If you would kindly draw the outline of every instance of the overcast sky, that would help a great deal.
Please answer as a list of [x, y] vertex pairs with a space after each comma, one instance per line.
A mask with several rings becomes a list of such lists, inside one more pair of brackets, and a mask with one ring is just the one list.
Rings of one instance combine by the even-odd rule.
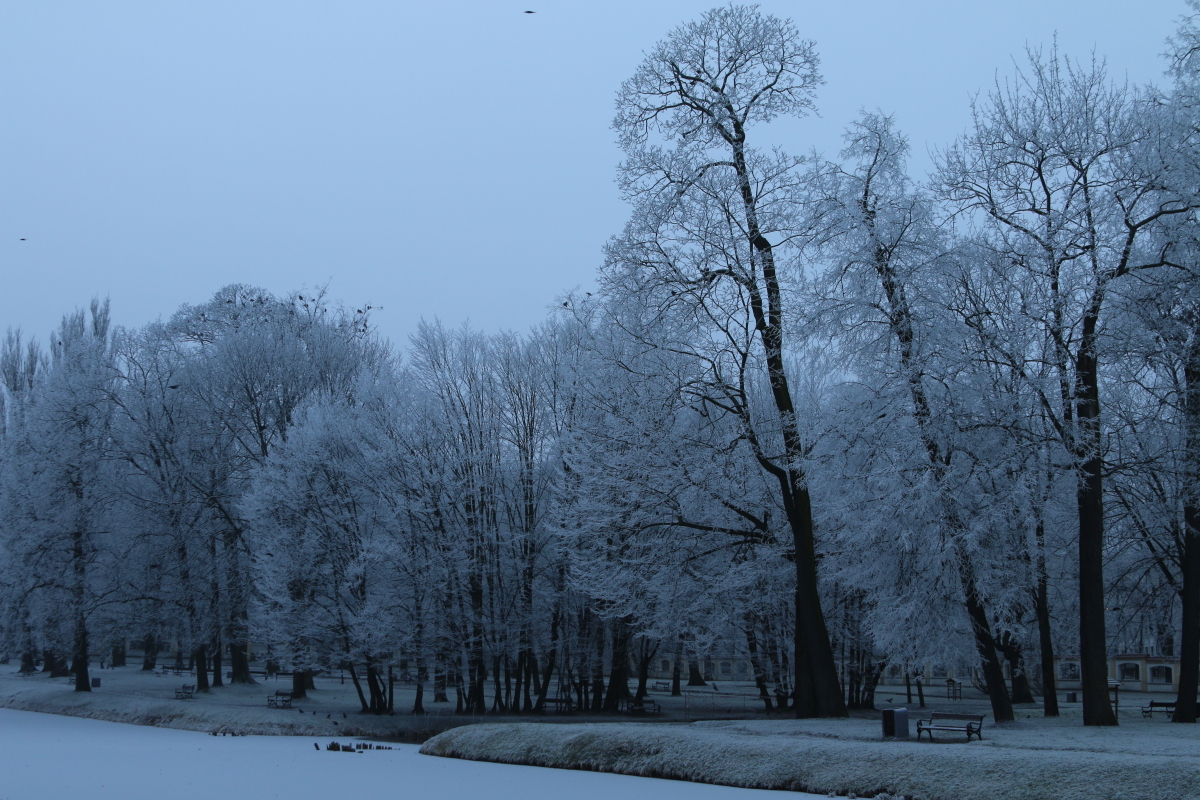
[[[491, 331], [535, 326], [564, 290], [590, 287], [606, 238], [619, 231], [627, 214], [612, 179], [620, 155], [610, 128], [615, 91], [659, 38], [714, 4], [687, 0], [533, 0], [329, 1], [210, 0], [133, 2], [0, 0], [0, 327], [17, 327], [43, 340], [63, 314], [97, 296], [110, 296], [118, 323], [139, 326], [237, 281], [279, 293], [328, 285], [329, 296], [355, 308], [370, 302], [379, 331], [402, 344], [423, 316]], [[1117, 79], [1162, 82], [1164, 40], [1186, 8], [1182, 0], [1008, 0], [998, 3], [928, 0], [792, 0], [761, 3], [763, 11], [793, 19], [803, 36], [816, 40], [826, 81], [816, 100], [821, 116], [770, 130], [771, 142], [793, 151], [837, 151], [841, 131], [862, 107], [893, 113], [913, 144], [917, 173], [927, 170], [929, 150], [945, 145], [966, 127], [971, 96], [1011, 69], [1026, 47], [1058, 42], [1069, 55], [1103, 55]]]

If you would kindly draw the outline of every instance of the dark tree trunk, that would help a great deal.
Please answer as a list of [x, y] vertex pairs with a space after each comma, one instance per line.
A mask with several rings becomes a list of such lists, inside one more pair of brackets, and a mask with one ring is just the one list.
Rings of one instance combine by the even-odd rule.
[[91, 692], [90, 682], [88, 653], [89, 645], [89, 634], [82, 611], [76, 615], [74, 635], [72, 672], [75, 676], [75, 692]]
[[1184, 508], [1184, 529], [1180, 550], [1181, 578], [1179, 588], [1182, 610], [1178, 693], [1172, 720], [1176, 722], [1196, 723], [1197, 684], [1200, 679], [1200, 330], [1195, 330], [1185, 364], [1185, 451], [1187, 483]]
[[[1172, 721], [1196, 723], [1197, 686], [1200, 679], [1200, 508], [1190, 503], [1185, 506], [1185, 533], [1181, 546], [1181, 563], [1182, 579], [1179, 593], [1181, 598], [1182, 618], [1178, 691]], [[1200, 375], [1196, 384], [1200, 387]]]
[[362, 713], [370, 713], [371, 709], [370, 703], [367, 697], [365, 696], [353, 662], [347, 661], [346, 667], [352, 679], [353, 684], [360, 702]]
[[758, 646], [757, 634], [755, 629], [757, 618], [753, 613], [747, 612], [743, 617], [745, 625], [745, 634], [754, 682], [758, 690], [760, 699], [764, 704], [764, 711], [771, 714], [775, 709], [767, 685], [766, 674], [763, 668]]
[[247, 643], [243, 641], [233, 641], [229, 645], [232, 676], [230, 680], [232, 684], [257, 684], [250, 672], [250, 668]]
[[435, 661], [434, 672], [434, 698], [433, 702], [448, 702], [446, 671], [445, 664], [443, 658], [439, 655]]
[[[386, 698], [380, 681], [377, 667], [373, 664], [368, 664], [366, 674], [369, 694], [368, 709], [371, 713], [379, 715], [386, 712]], [[355, 674], [352, 670], [352, 680]]]
[[207, 648], [203, 643], [198, 646], [194, 652], [194, 660], [196, 676], [195, 692], [209, 692], [210, 688], [208, 671], [209, 663], [208, 665]]
[[307, 671], [293, 668], [292, 677], [292, 685], [291, 692], [293, 700], [307, 697], [307, 690], [308, 686], [307, 675]]
[[1030, 704], [1035, 702], [1025, 670], [1023, 649], [1018, 642], [1006, 633], [999, 639], [998, 648], [1004, 655], [1009, 664], [1012, 677], [1012, 704], [1023, 703]]
[[874, 710], [875, 706], [874, 701], [877, 687], [886, 667], [886, 662], [881, 661], [870, 664], [863, 681], [863, 685], [860, 706], [863, 709]]
[[613, 648], [608, 687], [601, 710], [613, 713], [618, 712], [621, 702], [629, 698], [628, 682], [629, 648], [630, 636], [628, 619], [616, 620], [614, 625]]
[[983, 666], [983, 670], [995, 722], [1004, 722], [1013, 721], [1014, 717], [1011, 701], [1003, 676], [1003, 671], [997, 654], [996, 643], [991, 631], [984, 607], [978, 596], [974, 579], [973, 566], [965, 554], [959, 553], [959, 571], [964, 593], [967, 612], [972, 624], [976, 648]]
[[671, 695], [677, 697], [682, 695], [681, 686], [681, 668], [684, 652], [684, 645], [682, 639], [677, 643], [672, 666], [671, 687]]
[[635, 699], [639, 703], [643, 701], [647, 694], [648, 672], [653, 660], [657, 655], [659, 643], [655, 642], [654, 646], [650, 648], [649, 641], [645, 636], [641, 638], [638, 660], [637, 690], [636, 688]]
[[34, 652], [27, 650], [21, 654], [21, 665], [19, 671], [21, 673], [33, 673], [37, 671], [37, 669], [34, 663]]
[[504, 697], [502, 667], [502, 660], [500, 655], [494, 655], [492, 666], [493, 688], [493, 700], [492, 713], [502, 713], [507, 710]]
[[127, 666], [127, 659], [126, 648], [124, 644], [112, 645], [110, 656], [110, 667], [123, 667]]
[[687, 684], [689, 686], [705, 686], [707, 685], [700, 670], [697, 660], [689, 658], [688, 662], [689, 678]]
[[1027, 674], [1022, 667], [1022, 671], [1014, 673], [1012, 680], [1012, 700], [1014, 704], [1021, 703], [1031, 704], [1035, 702]]
[[222, 657], [223, 645], [219, 637], [214, 644], [211, 658], [213, 677], [212, 684], [215, 688], [224, 686], [222, 668], [223, 670]]
[[1044, 536], [1044, 522], [1039, 519], [1036, 530], [1037, 548], [1038, 583], [1035, 600], [1035, 612], [1038, 625], [1041, 662], [1040, 666], [1043, 689], [1044, 717], [1059, 717], [1059, 712], [1054, 665], [1054, 654], [1048, 594], [1048, 579], [1045, 561]]
[[156, 670], [159, 647], [159, 643], [157, 639], [154, 635], [148, 635], [143, 645], [144, 651], [143, 659], [141, 671], [151, 671]]
[[420, 678], [418, 678], [415, 691], [415, 698], [412, 713], [415, 715], [423, 715], [426, 713], [423, 703], [423, 691], [424, 685]]
[[1103, 494], [1098, 370], [1095, 352], [1096, 330], [1099, 312], [1098, 300], [1093, 298], [1093, 307], [1083, 317], [1081, 343], [1076, 355], [1075, 408], [1079, 432], [1075, 452], [1082, 459], [1077, 478], [1079, 589], [1080, 628], [1079, 633], [1083, 717], [1085, 726], [1117, 726], [1118, 721], [1109, 700], [1103, 565], [1104, 539]]

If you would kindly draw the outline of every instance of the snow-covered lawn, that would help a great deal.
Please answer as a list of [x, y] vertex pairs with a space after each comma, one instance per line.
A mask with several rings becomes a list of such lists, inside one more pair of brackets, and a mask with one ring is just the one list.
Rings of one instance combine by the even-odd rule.
[[932, 800], [1181, 800], [1200, 797], [1200, 732], [1197, 725], [1175, 725], [1160, 719], [1141, 724], [1124, 717], [1121, 728], [1085, 729], [1076, 723], [1030, 720], [984, 727], [984, 740], [968, 743], [950, 736], [936, 743], [881, 739], [878, 723], [864, 719], [728, 721], [658, 726], [621, 724], [552, 726], [514, 723], [465, 726], [442, 733], [422, 745], [423, 753], [502, 762], [591, 769], [770, 789], [783, 788], [871, 797], [883, 792]]
[[[662, 698], [663, 715], [639, 720], [599, 721], [590, 715], [546, 715], [540, 723], [492, 725], [494, 718], [438, 736], [427, 751], [477, 760], [588, 768], [627, 774], [674, 777], [735, 786], [802, 789], [873, 796], [878, 791], [915, 795], [927, 800], [1171, 800], [1200, 797], [1200, 725], [1173, 725], [1160, 716], [1143, 720], [1137, 708], [1151, 697], [1122, 693], [1120, 728], [1082, 728], [1078, 704], [1066, 704], [1061, 720], [1044, 720], [1038, 707], [1019, 707], [1018, 721], [999, 726], [987, 719], [982, 743], [882, 741], [878, 711], [843, 720], [753, 719], [688, 723], [686, 702], [698, 709], [696, 699]], [[430, 705], [443, 716], [412, 717], [408, 689], [398, 691], [396, 717], [359, 714], [353, 687], [335, 676], [317, 679], [317, 690], [291, 710], [266, 708], [266, 695], [291, 684], [275, 680], [253, 686], [226, 686], [190, 700], [176, 700], [173, 689], [196, 680], [189, 676], [156, 677], [133, 667], [97, 672], [103, 686], [92, 693], [75, 693], [64, 678], [16, 677], [13, 664], [0, 668], [0, 707], [161, 727], [113, 729], [129, 731], [127, 751], [147, 775], [116, 777], [125, 792], [131, 780], [155, 782], [166, 756], [154, 755], [173, 741], [190, 741], [213, 762], [213, 747], [257, 753], [245, 769], [274, 765], [273, 757], [317, 756], [311, 745], [356, 735], [427, 735], [471, 720], [451, 715], [451, 704]], [[81, 747], [15, 731], [6, 711], [0, 726], [0, 800], [29, 796], [8, 790], [4, 782], [15, 753], [37, 752], [74, 771], [75, 752], [99, 753], [108, 745], [98, 742]], [[411, 748], [360, 755], [322, 752], [320, 758], [395, 764], [402, 753], [428, 770], [470, 770], [499, 767], [417, 756]], [[299, 788], [278, 795], [303, 800], [307, 787], [277, 774], [294, 768], [270, 766], [254, 786]], [[967, 695], [961, 702], [929, 697], [930, 709], [988, 714], [986, 698]], [[192, 772], [199, 781], [224, 779], [212, 766]], [[276, 737], [210, 737], [209, 730], [272, 735]], [[49, 726], [67, 721], [53, 716], [33, 715]], [[707, 792], [713, 788], [686, 783], [680, 791]], [[884, 693], [880, 703], [900, 703], [905, 697]], [[97, 762], [126, 759], [110, 752]], [[55, 780], [74, 779], [51, 770]]]
[[160, 798], [175, 800], [212, 800], [216, 798], [285, 798], [289, 800], [325, 800], [329, 798], [404, 798], [514, 800], [570, 798], [574, 800], [764, 800], [772, 796], [794, 798], [806, 796], [607, 774], [504, 765], [421, 756], [414, 745], [399, 745], [393, 750], [356, 754], [314, 750], [314, 737], [267, 736], [215, 737], [202, 733], [0, 709], [0, 800], [122, 800]]

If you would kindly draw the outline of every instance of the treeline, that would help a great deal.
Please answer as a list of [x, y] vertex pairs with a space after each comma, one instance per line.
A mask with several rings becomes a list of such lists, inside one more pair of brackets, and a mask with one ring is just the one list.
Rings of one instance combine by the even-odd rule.
[[249, 681], [246, 642], [265, 643], [303, 691], [305, 671], [349, 667], [365, 711], [383, 711], [385, 669], [405, 662], [424, 691], [472, 713], [536, 711], [562, 690], [593, 709], [616, 709], [633, 677], [641, 694], [654, 658], [686, 665], [719, 646], [744, 652], [765, 709], [832, 717], [865, 703], [884, 669], [913, 670], [928, 661], [971, 664], [999, 722], [1037, 686], [1056, 715], [1054, 655], [1066, 653], [1080, 662], [1085, 724], [1116, 724], [1107, 699], [1107, 653], [1147, 649], [1181, 656], [1177, 720], [1194, 721], [1200, 658], [1200, 296], [1199, 29], [1187, 17], [1171, 41], [1170, 89], [1116, 85], [1101, 65], [1041, 52], [975, 104], [972, 129], [939, 153], [935, 173], [921, 183], [909, 176], [906, 141], [889, 115], [866, 112], [848, 128], [840, 158], [796, 157], [757, 137], [771, 118], [810, 112], [820, 80], [816, 50], [789, 22], [731, 5], [671, 32], [619, 91], [615, 127], [627, 156], [618, 173], [633, 214], [607, 248], [596, 295], [569, 295], [546, 323], [524, 336], [422, 326], [402, 354], [376, 338], [364, 310], [334, 310], [320, 296], [279, 296], [237, 285], [142, 330], [111, 330], [105, 304], [67, 317], [44, 350], [11, 334], [0, 355], [3, 396], [0, 574], [6, 647], [29, 661], [39, 649], [72, 656], [79, 691], [87, 690], [87, 655], [128, 639], [178, 642], [219, 684], [226, 645], [235, 681]]

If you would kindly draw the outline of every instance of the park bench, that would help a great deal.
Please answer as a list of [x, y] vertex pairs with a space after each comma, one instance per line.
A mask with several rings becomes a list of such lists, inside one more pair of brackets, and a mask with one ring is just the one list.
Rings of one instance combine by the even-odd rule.
[[183, 685], [175, 691], [175, 695], [176, 699], [192, 699], [195, 689], [195, 685]]
[[671, 686], [670, 682], [666, 681], [656, 681], [653, 685], [654, 691], [667, 692], [671, 692]]
[[292, 693], [280, 690], [272, 694], [267, 696], [267, 706], [270, 708], [291, 708]]
[[[1173, 714], [1176, 706], [1176, 701], [1150, 701], [1146, 706], [1141, 707], [1142, 717], [1151, 718], [1155, 712], [1161, 712], [1167, 715]], [[1197, 717], [1200, 718], [1200, 702], [1196, 704]]]
[[654, 699], [644, 698], [640, 701], [630, 701], [628, 708], [628, 712], [632, 715], [642, 715], [659, 714], [661, 711], [661, 707]]
[[1173, 701], [1150, 701], [1147, 706], [1143, 706], [1141, 709], [1142, 716], [1146, 718], [1152, 718], [1154, 713], [1159, 712], [1169, 715], [1174, 713], [1176, 703]]
[[921, 733], [928, 732], [931, 743], [933, 739], [933, 731], [949, 731], [961, 733], [966, 733], [968, 743], [973, 735], [982, 740], [981, 732], [983, 715], [978, 715], [938, 712], [932, 712], [929, 719], [918, 720], [917, 725], [918, 741], [920, 741]]
[[544, 702], [546, 706], [551, 706], [555, 708], [556, 713], [573, 713], [575, 709], [572, 699], [568, 697], [559, 697], [557, 698], [546, 698]]

